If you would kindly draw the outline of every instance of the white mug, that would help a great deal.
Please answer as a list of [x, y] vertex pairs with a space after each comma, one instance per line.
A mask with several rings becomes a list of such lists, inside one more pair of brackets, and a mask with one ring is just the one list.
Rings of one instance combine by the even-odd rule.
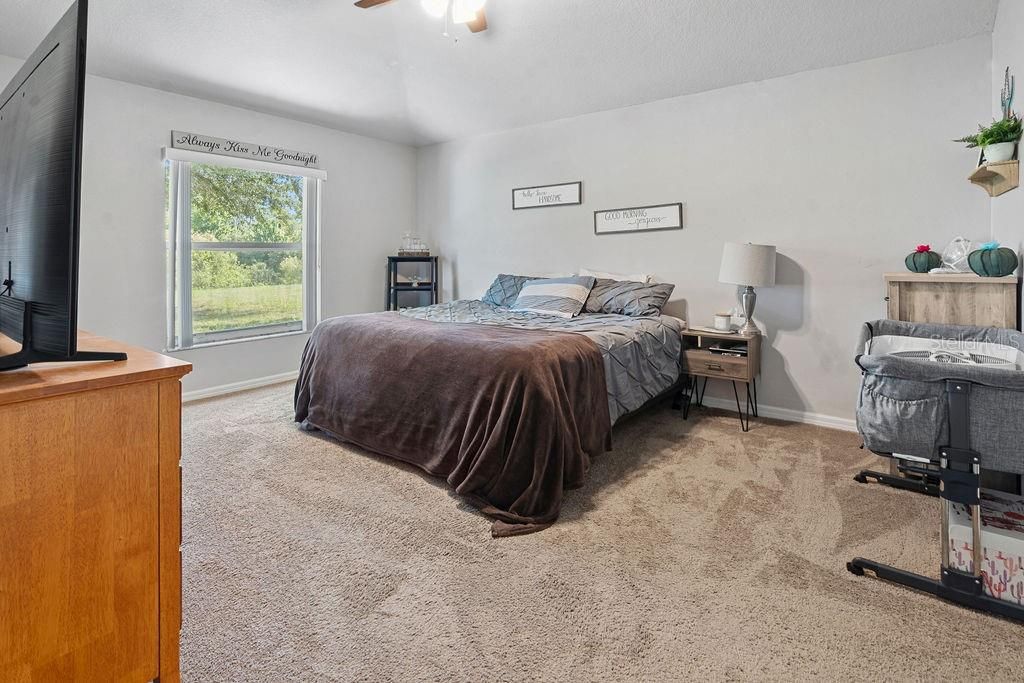
[[731, 313], [719, 313], [714, 316], [714, 327], [716, 330], [727, 331], [731, 330], [731, 320], [732, 318]]

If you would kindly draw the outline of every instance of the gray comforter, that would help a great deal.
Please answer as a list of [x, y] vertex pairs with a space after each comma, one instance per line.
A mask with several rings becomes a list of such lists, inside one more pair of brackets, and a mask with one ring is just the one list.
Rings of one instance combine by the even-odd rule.
[[671, 387], [680, 378], [681, 322], [669, 316], [633, 317], [609, 314], [584, 314], [571, 319], [539, 314], [513, 311], [477, 300], [459, 300], [421, 308], [403, 309], [401, 315], [437, 322], [468, 323], [571, 332], [587, 336], [596, 343], [602, 354], [606, 377], [609, 411], [612, 422], [644, 405], [647, 401]]

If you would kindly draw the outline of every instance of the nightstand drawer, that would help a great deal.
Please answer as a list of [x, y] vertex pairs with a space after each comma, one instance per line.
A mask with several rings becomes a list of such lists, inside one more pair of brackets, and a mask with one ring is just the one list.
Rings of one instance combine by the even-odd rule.
[[746, 381], [750, 378], [748, 359], [732, 356], [725, 356], [702, 350], [691, 349], [685, 352], [686, 366], [684, 370], [687, 374], [714, 377], [721, 377]]

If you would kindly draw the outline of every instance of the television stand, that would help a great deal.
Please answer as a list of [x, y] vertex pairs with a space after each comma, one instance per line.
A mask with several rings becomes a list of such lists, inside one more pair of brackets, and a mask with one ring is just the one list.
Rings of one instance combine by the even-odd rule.
[[54, 354], [37, 351], [33, 347], [32, 302], [23, 301], [5, 296], [0, 296], [0, 313], [14, 309], [14, 315], [21, 312], [21, 322], [20, 333], [22, 344], [20, 351], [0, 357], [0, 372], [19, 368], [36, 363], [59, 362], [72, 362], [127, 361], [127, 354], [122, 352], [88, 351], [78, 351], [69, 355]]

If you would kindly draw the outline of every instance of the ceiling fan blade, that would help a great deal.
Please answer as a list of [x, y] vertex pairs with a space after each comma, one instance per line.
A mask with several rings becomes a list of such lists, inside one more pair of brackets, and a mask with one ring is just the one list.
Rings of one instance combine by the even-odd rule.
[[364, 8], [365, 9], [375, 7], [380, 5], [387, 4], [393, 0], [359, 0], [354, 3], [356, 7]]
[[466, 23], [467, 26], [472, 33], [478, 33], [487, 30], [488, 26], [485, 11], [481, 9], [477, 11], [474, 19]]

